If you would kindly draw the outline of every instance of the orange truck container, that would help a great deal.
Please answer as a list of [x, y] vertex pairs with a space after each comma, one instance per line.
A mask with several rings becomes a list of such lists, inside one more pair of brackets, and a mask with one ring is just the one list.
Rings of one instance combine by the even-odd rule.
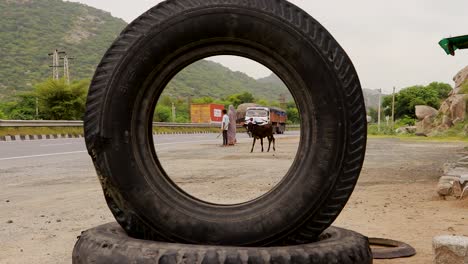
[[222, 120], [222, 115], [223, 117], [222, 111], [224, 108], [225, 110], [224, 105], [218, 104], [191, 104], [190, 115], [191, 113], [191, 122], [194, 123], [220, 123]]

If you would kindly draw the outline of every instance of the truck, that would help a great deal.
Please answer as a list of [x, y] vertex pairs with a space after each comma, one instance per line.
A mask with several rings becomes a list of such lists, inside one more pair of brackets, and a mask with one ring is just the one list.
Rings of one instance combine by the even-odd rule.
[[212, 104], [191, 104], [190, 111], [191, 122], [194, 123], [220, 123], [222, 120], [222, 110], [225, 110], [224, 105], [210, 103]]
[[246, 125], [250, 122], [253, 122], [259, 125], [270, 124], [273, 126], [273, 132], [277, 134], [283, 134], [286, 128], [287, 115], [285, 110], [275, 107], [253, 106], [255, 107], [248, 107], [246, 110], [245, 119], [244, 121]]

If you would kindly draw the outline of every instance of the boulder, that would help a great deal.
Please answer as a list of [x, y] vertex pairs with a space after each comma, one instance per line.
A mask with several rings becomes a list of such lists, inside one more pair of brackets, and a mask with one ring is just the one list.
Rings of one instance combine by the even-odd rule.
[[451, 96], [450, 113], [450, 117], [452, 121], [457, 120], [457, 119], [462, 121], [465, 119], [467, 98], [465, 94], [459, 94]]
[[453, 183], [459, 181], [459, 177], [455, 176], [443, 176], [439, 178], [439, 181], [437, 187], [437, 193], [441, 196], [448, 196], [453, 194]]
[[451, 127], [452, 125], [453, 127], [453, 122], [451, 120], [449, 116], [445, 115], [442, 117], [442, 121], [440, 127], [440, 128], [447, 129]]
[[460, 94], [460, 90], [463, 85], [468, 82], [468, 66], [463, 69], [457, 73], [453, 79], [455, 83], [455, 88], [451, 92], [446, 100], [442, 102], [438, 112], [438, 117], [434, 119], [433, 127], [443, 130], [451, 127], [455, 124], [460, 122], [464, 122], [467, 118], [466, 117], [467, 108], [468, 96], [467, 94]]
[[414, 134], [416, 132], [417, 128], [416, 126], [403, 126], [405, 127], [401, 127], [397, 128], [395, 132], [399, 134]]
[[453, 91], [452, 90], [451, 95], [458, 94], [461, 87], [468, 79], [468, 66], [467, 66], [460, 71], [453, 77], [453, 81], [455, 82], [455, 87]]
[[453, 236], [445, 235], [443, 236], [438, 236], [433, 238], [434, 264], [464, 264], [468, 263], [468, 237], [464, 236]]
[[416, 131], [420, 133], [423, 133], [428, 134], [434, 126], [434, 121], [435, 117], [431, 116], [427, 116], [421, 121], [416, 122]]
[[415, 108], [415, 113], [418, 120], [423, 120], [427, 117], [429, 116], [431, 117], [435, 117], [439, 111], [434, 108], [429, 106], [423, 105], [416, 105]]

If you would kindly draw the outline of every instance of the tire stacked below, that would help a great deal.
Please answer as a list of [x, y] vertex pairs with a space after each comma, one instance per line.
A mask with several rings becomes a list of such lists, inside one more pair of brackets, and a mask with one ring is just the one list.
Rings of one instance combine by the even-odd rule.
[[320, 237], [319, 241], [306, 244], [278, 247], [245, 247], [223, 246], [210, 246], [170, 243], [136, 239], [129, 237], [117, 223], [109, 223], [83, 232], [75, 246], [73, 253], [73, 264], [119, 264], [136, 263], [141, 264], [158, 263], [163, 264], [188, 263], [218, 264], [225, 263], [235, 264], [247, 263], [251, 264], [260, 263], [280, 263], [347, 264], [356, 263], [363, 264], [372, 263], [372, 256], [367, 238], [355, 232], [335, 227], [328, 228]]

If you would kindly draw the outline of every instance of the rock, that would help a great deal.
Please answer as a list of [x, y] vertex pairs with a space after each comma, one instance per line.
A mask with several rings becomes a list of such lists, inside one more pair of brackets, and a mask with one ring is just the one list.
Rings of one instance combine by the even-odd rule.
[[455, 176], [443, 176], [439, 178], [439, 181], [437, 187], [437, 193], [442, 196], [448, 196], [453, 194], [453, 185], [455, 181], [459, 181], [459, 177]]
[[454, 124], [463, 122], [467, 119], [466, 116], [468, 98], [468, 94], [460, 94], [460, 90], [462, 86], [468, 83], [468, 66], [467, 66], [455, 75], [453, 79], [455, 83], [455, 88], [450, 92], [449, 96], [441, 105], [438, 112], [438, 117], [433, 120], [433, 126], [440, 130], [444, 130], [449, 128], [453, 126]]
[[441, 128], [446, 129], [450, 128], [453, 124], [449, 116], [448, 115], [444, 115], [442, 119], [442, 122], [440, 126]]
[[7, 223], [9, 224], [13, 223], [13, 220], [8, 220]]
[[468, 66], [467, 66], [461, 70], [453, 77], [453, 81], [455, 82], [455, 88], [452, 92], [451, 94], [458, 94], [461, 87], [465, 82], [468, 78]]
[[459, 94], [451, 96], [450, 113], [450, 117], [452, 120], [452, 122], [457, 119], [462, 121], [465, 119], [466, 109], [466, 95], [464, 94]]
[[433, 128], [434, 117], [430, 116], [426, 116], [422, 121], [418, 121], [416, 124], [416, 130], [417, 132], [426, 134], [430, 133], [432, 128]]
[[468, 263], [468, 237], [462, 236], [446, 236], [438, 236], [433, 238], [434, 264], [464, 264]]
[[444, 182], [445, 183], [438, 183], [437, 188], [437, 193], [441, 196], [448, 196], [452, 194], [453, 189], [453, 185], [452, 183], [448, 183]]
[[422, 120], [429, 116], [432, 117], [434, 117], [438, 114], [438, 110], [432, 107], [424, 105], [416, 105], [415, 108], [416, 118], [417, 116], [418, 120]]
[[403, 126], [405, 127], [400, 127], [396, 129], [396, 133], [402, 134], [406, 134], [407, 133], [412, 134], [416, 132], [417, 128], [416, 126]]
[[468, 175], [463, 175], [459, 178], [460, 179], [453, 182], [452, 192], [453, 196], [458, 197], [461, 199], [468, 194], [467, 189], [468, 191]]
[[439, 113], [446, 114], [448, 113], [450, 108], [450, 104], [446, 101], [444, 101], [441, 105], [439, 109]]

